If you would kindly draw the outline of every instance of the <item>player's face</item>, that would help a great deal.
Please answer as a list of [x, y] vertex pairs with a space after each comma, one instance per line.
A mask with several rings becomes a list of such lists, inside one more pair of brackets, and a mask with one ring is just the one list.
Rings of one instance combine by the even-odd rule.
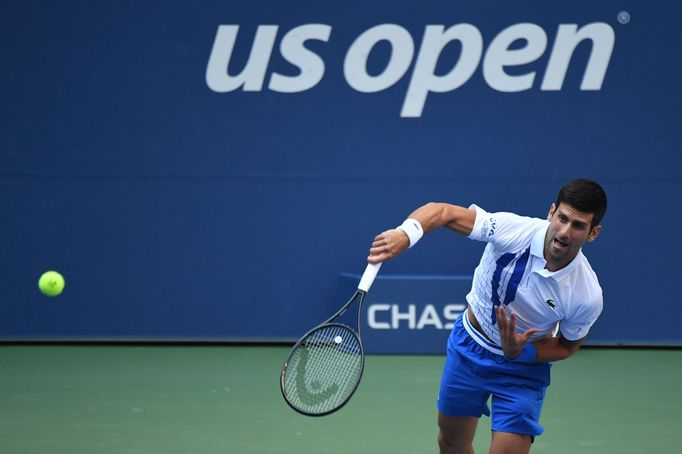
[[555, 271], [564, 267], [576, 256], [584, 243], [593, 241], [598, 235], [601, 229], [601, 225], [590, 227], [595, 214], [581, 212], [562, 202], [558, 207], [553, 203], [547, 216], [550, 223], [546, 234], [544, 248], [544, 254], [548, 270]]

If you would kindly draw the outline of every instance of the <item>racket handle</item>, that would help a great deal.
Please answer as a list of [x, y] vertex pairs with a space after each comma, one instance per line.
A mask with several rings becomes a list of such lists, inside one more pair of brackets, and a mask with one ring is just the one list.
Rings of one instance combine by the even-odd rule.
[[366, 268], [362, 276], [359, 284], [358, 289], [363, 291], [367, 293], [372, 285], [381, 266], [381, 263], [373, 264], [369, 263]]

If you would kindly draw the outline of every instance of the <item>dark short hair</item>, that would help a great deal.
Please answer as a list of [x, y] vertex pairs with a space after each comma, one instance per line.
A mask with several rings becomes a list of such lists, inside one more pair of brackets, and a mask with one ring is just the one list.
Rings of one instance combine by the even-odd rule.
[[589, 179], [579, 178], [566, 183], [560, 190], [556, 200], [555, 205], [558, 207], [562, 202], [571, 206], [581, 212], [594, 214], [591, 227], [599, 225], [607, 209], [607, 199], [606, 194], [602, 187], [597, 183]]

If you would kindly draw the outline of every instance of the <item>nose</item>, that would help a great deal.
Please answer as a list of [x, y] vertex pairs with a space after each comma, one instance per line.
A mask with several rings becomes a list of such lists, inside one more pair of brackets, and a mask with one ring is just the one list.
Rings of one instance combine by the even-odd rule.
[[562, 238], [568, 237], [570, 232], [570, 224], [564, 224], [559, 226], [556, 233], [557, 237]]

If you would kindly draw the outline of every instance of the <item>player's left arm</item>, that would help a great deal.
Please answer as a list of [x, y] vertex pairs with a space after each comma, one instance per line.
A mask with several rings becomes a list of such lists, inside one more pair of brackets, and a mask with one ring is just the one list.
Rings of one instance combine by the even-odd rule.
[[567, 358], [574, 354], [579, 348], [583, 342], [584, 338], [572, 341], [567, 339], [560, 334], [556, 337], [550, 337], [530, 343], [531, 336], [539, 331], [537, 328], [531, 328], [522, 333], [516, 332], [516, 317], [513, 313], [508, 318], [504, 309], [498, 306], [496, 309], [497, 320], [501, 343], [505, 356], [511, 359], [522, 358], [528, 356], [528, 348], [535, 349], [534, 360], [532, 353], [529, 359], [535, 362], [552, 362], [562, 360]]
[[550, 337], [537, 341], [533, 342], [537, 352], [535, 362], [552, 362], [565, 359], [571, 356], [579, 349], [585, 339], [583, 338], [571, 341], [559, 334], [557, 337]]
[[537, 350], [536, 362], [548, 362], [566, 359], [575, 353], [581, 346], [591, 326], [595, 323], [601, 312], [603, 307], [603, 303], [600, 292], [594, 298], [588, 299], [586, 303], [579, 306], [576, 311], [572, 312], [568, 318], [561, 321], [559, 333], [556, 337], [549, 337], [532, 343]]

